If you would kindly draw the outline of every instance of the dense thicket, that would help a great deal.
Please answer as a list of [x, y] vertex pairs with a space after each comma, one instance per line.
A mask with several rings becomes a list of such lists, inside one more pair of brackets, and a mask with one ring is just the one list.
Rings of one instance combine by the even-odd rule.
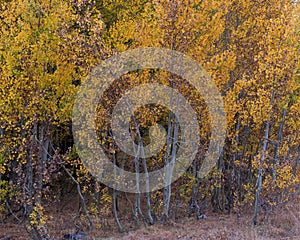
[[[70, 182], [77, 187], [82, 207], [78, 214], [93, 227], [93, 217], [110, 217], [111, 209], [120, 230], [125, 230], [119, 218], [120, 214], [126, 214], [137, 222], [141, 221], [152, 224], [161, 219], [165, 221], [185, 215], [194, 215], [199, 218], [208, 209], [231, 212], [241, 214], [251, 206], [254, 212], [253, 221], [256, 225], [259, 210], [268, 211], [279, 204], [287, 203], [299, 190], [300, 126], [299, 69], [299, 11], [297, 3], [285, 0], [255, 1], [251, 0], [201, 1], [190, 0], [138, 1], [109, 0], [105, 1], [82, 0], [74, 1], [45, 0], [35, 1], [7, 0], [0, 3], [0, 217], [5, 220], [10, 213], [23, 220], [24, 224], [33, 239], [41, 239], [49, 237], [47, 226], [48, 217], [43, 207], [54, 199], [59, 199], [65, 192], [66, 185]], [[198, 178], [196, 173], [202, 163], [210, 138], [210, 126], [208, 110], [200, 94], [185, 80], [164, 71], [148, 70], [132, 72], [116, 80], [99, 101], [97, 124], [98, 135], [112, 161], [128, 170], [135, 171], [137, 166], [131, 157], [126, 155], [116, 146], [111, 135], [110, 114], [117, 101], [128, 90], [143, 83], [159, 83], [173, 87], [189, 99], [197, 115], [201, 128], [198, 154], [192, 165], [181, 178], [170, 186], [152, 193], [131, 195], [115, 191], [101, 184], [87, 171], [77, 155], [72, 136], [72, 107], [78, 90], [93, 67], [110, 56], [139, 47], [163, 47], [182, 52], [196, 60], [210, 73], [224, 100], [227, 117], [227, 133], [224, 148], [217, 165], [205, 178]], [[136, 132], [137, 142], [149, 143], [149, 127], [158, 122], [174, 133], [178, 131], [175, 116], [162, 106], [144, 106], [135, 116], [132, 132]], [[169, 145], [175, 146], [173, 137], [164, 150], [146, 162], [149, 171], [158, 169], [166, 163], [165, 154]], [[133, 207], [123, 202], [133, 203]]]

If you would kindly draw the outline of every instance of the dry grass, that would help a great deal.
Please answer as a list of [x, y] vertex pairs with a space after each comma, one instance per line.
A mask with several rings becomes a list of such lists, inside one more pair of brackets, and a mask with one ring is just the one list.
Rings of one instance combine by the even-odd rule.
[[126, 235], [117, 234], [107, 239], [137, 240], [142, 239], [162, 240], [165, 239], [195, 239], [204, 240], [209, 239], [213, 240], [218, 239], [230, 240], [253, 239], [300, 239], [299, 219], [299, 205], [297, 211], [281, 210], [273, 215], [269, 216], [269, 219], [264, 219], [256, 226], [252, 225], [251, 216], [243, 217], [238, 220], [235, 216], [225, 215], [220, 216], [216, 215], [211, 215], [206, 219], [197, 221], [194, 219], [185, 219], [177, 223], [172, 222], [166, 225], [157, 225], [145, 228], [141, 228]]
[[[183, 218], [177, 222], [170, 221], [166, 224], [157, 224], [147, 227], [134, 227], [130, 221], [126, 223], [126, 219], [122, 219], [129, 231], [128, 233], [119, 233], [113, 219], [105, 220], [99, 218], [95, 219], [95, 230], [89, 234], [89, 239], [115, 239], [132, 240], [147, 239], [151, 240], [176, 239], [205, 239], [209, 240], [222, 239], [234, 240], [249, 239], [300, 239], [300, 204], [297, 202], [278, 209], [268, 216], [264, 215], [260, 215], [258, 226], [252, 226], [252, 218], [251, 214], [238, 218], [234, 215], [224, 215], [209, 213], [207, 214], [208, 218], [196, 221], [195, 218]], [[54, 239], [61, 239], [64, 234], [75, 232], [74, 225], [73, 226], [75, 214], [72, 213], [72, 208], [65, 208], [65, 212], [62, 214], [59, 208], [52, 211], [53, 219], [49, 225], [49, 229]], [[10, 240], [14, 239], [22, 240], [29, 239], [24, 227], [10, 223], [11, 224], [0, 225], [0, 239], [10, 236]]]

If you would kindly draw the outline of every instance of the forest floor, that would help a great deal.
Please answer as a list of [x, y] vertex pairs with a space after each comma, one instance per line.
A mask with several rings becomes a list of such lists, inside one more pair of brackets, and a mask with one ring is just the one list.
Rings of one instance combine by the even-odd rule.
[[[95, 219], [95, 229], [91, 232], [87, 232], [87, 240], [102, 239], [111, 239], [134, 240], [147, 239], [151, 240], [176, 239], [214, 240], [217, 239], [231, 240], [264, 239], [300, 239], [300, 204], [298, 203], [288, 204], [278, 209], [269, 215], [263, 214], [260, 215], [258, 224], [253, 227], [252, 220], [252, 216], [250, 213], [238, 218], [236, 214], [227, 214], [207, 213], [207, 218], [198, 220], [194, 218], [180, 218], [177, 222], [171, 221], [165, 224], [157, 223], [152, 226], [146, 226], [135, 227], [132, 223], [126, 222], [126, 219], [121, 219], [129, 233], [119, 233], [113, 219], [105, 220], [107, 227], [103, 227], [104, 219]], [[74, 225], [70, 224], [70, 220], [75, 214], [69, 215], [65, 213], [57, 216], [50, 221], [49, 228], [52, 237], [56, 240], [62, 239], [64, 235], [75, 232]], [[23, 227], [17, 224], [8, 223], [0, 224], [0, 240], [4, 239], [15, 240], [23, 240], [30, 239], [27, 233]]]

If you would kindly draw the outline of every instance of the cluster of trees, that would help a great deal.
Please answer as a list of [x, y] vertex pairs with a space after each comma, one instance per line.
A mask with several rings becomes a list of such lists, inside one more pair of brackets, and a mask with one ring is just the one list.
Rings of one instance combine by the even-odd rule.
[[[299, 6], [290, 0], [272, 0], [264, 1], [242, 0], [211, 1], [195, 0], [129, 0], [41, 0], [37, 1], [3, 0], [0, 4], [0, 185], [0, 215], [2, 219], [11, 214], [22, 221], [33, 239], [49, 238], [50, 234], [47, 230], [48, 217], [44, 205], [61, 196], [66, 182], [71, 181], [76, 187], [82, 205], [79, 214], [93, 228], [93, 217], [114, 215], [119, 229], [123, 232], [122, 215], [126, 214], [136, 221], [152, 224], [159, 219], [165, 221], [187, 214], [200, 217], [208, 208], [240, 214], [249, 206], [253, 207], [253, 223], [257, 223], [259, 209], [269, 210], [290, 200], [295, 194], [300, 183], [298, 162], [300, 157], [300, 119], [299, 30]], [[225, 145], [216, 167], [204, 178], [198, 178], [197, 173], [203, 161], [210, 139], [210, 119], [207, 107], [202, 97], [186, 80], [167, 72], [153, 69], [130, 72], [116, 80], [99, 100], [97, 119], [97, 132], [107, 154], [115, 164], [131, 171], [151, 171], [161, 168], [175, 154], [180, 130], [176, 117], [165, 108], [158, 105], [144, 106], [135, 114], [131, 130], [139, 143], [149, 144], [149, 127], [156, 123], [163, 125], [168, 133], [165, 149], [150, 159], [135, 159], [121, 151], [114, 142], [111, 133], [110, 118], [113, 108], [126, 91], [143, 83], [159, 83], [172, 87], [188, 98], [197, 115], [200, 128], [199, 151], [195, 160], [182, 177], [171, 185], [151, 193], [131, 195], [113, 190], [100, 183], [87, 171], [77, 155], [72, 136], [72, 107], [78, 90], [92, 68], [108, 57], [137, 47], [159, 47], [172, 49], [189, 55], [209, 72], [223, 97], [227, 116], [227, 131]], [[128, 201], [133, 206], [127, 207], [120, 204]]]

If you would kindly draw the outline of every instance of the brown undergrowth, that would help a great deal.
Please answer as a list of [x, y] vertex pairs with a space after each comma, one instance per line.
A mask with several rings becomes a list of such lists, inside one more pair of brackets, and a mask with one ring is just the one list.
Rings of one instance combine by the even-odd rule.
[[[94, 225], [94, 231], [85, 230], [88, 235], [88, 240], [101, 239], [118, 239], [129, 240], [150, 239], [154, 240], [171, 239], [229, 239], [238, 239], [300, 239], [300, 207], [299, 200], [278, 208], [272, 212], [268, 213], [260, 213], [259, 222], [257, 226], [253, 226], [252, 221], [252, 216], [250, 212], [240, 217], [234, 214], [223, 214], [208, 212], [206, 219], [197, 220], [192, 217], [183, 217], [176, 221], [170, 221], [165, 224], [157, 223], [152, 226], [137, 226], [123, 217], [121, 220], [128, 231], [127, 233], [119, 233], [115, 224], [113, 218], [106, 218], [98, 217], [93, 219]], [[88, 229], [82, 222], [77, 219], [78, 202], [71, 201], [64, 204], [56, 204], [48, 210], [51, 217], [48, 224], [50, 233], [54, 240], [61, 239], [66, 234], [76, 232], [76, 225]], [[30, 239], [24, 227], [16, 222], [12, 219], [6, 219], [6, 221], [0, 224], [0, 239], [19, 240], [23, 240]]]

